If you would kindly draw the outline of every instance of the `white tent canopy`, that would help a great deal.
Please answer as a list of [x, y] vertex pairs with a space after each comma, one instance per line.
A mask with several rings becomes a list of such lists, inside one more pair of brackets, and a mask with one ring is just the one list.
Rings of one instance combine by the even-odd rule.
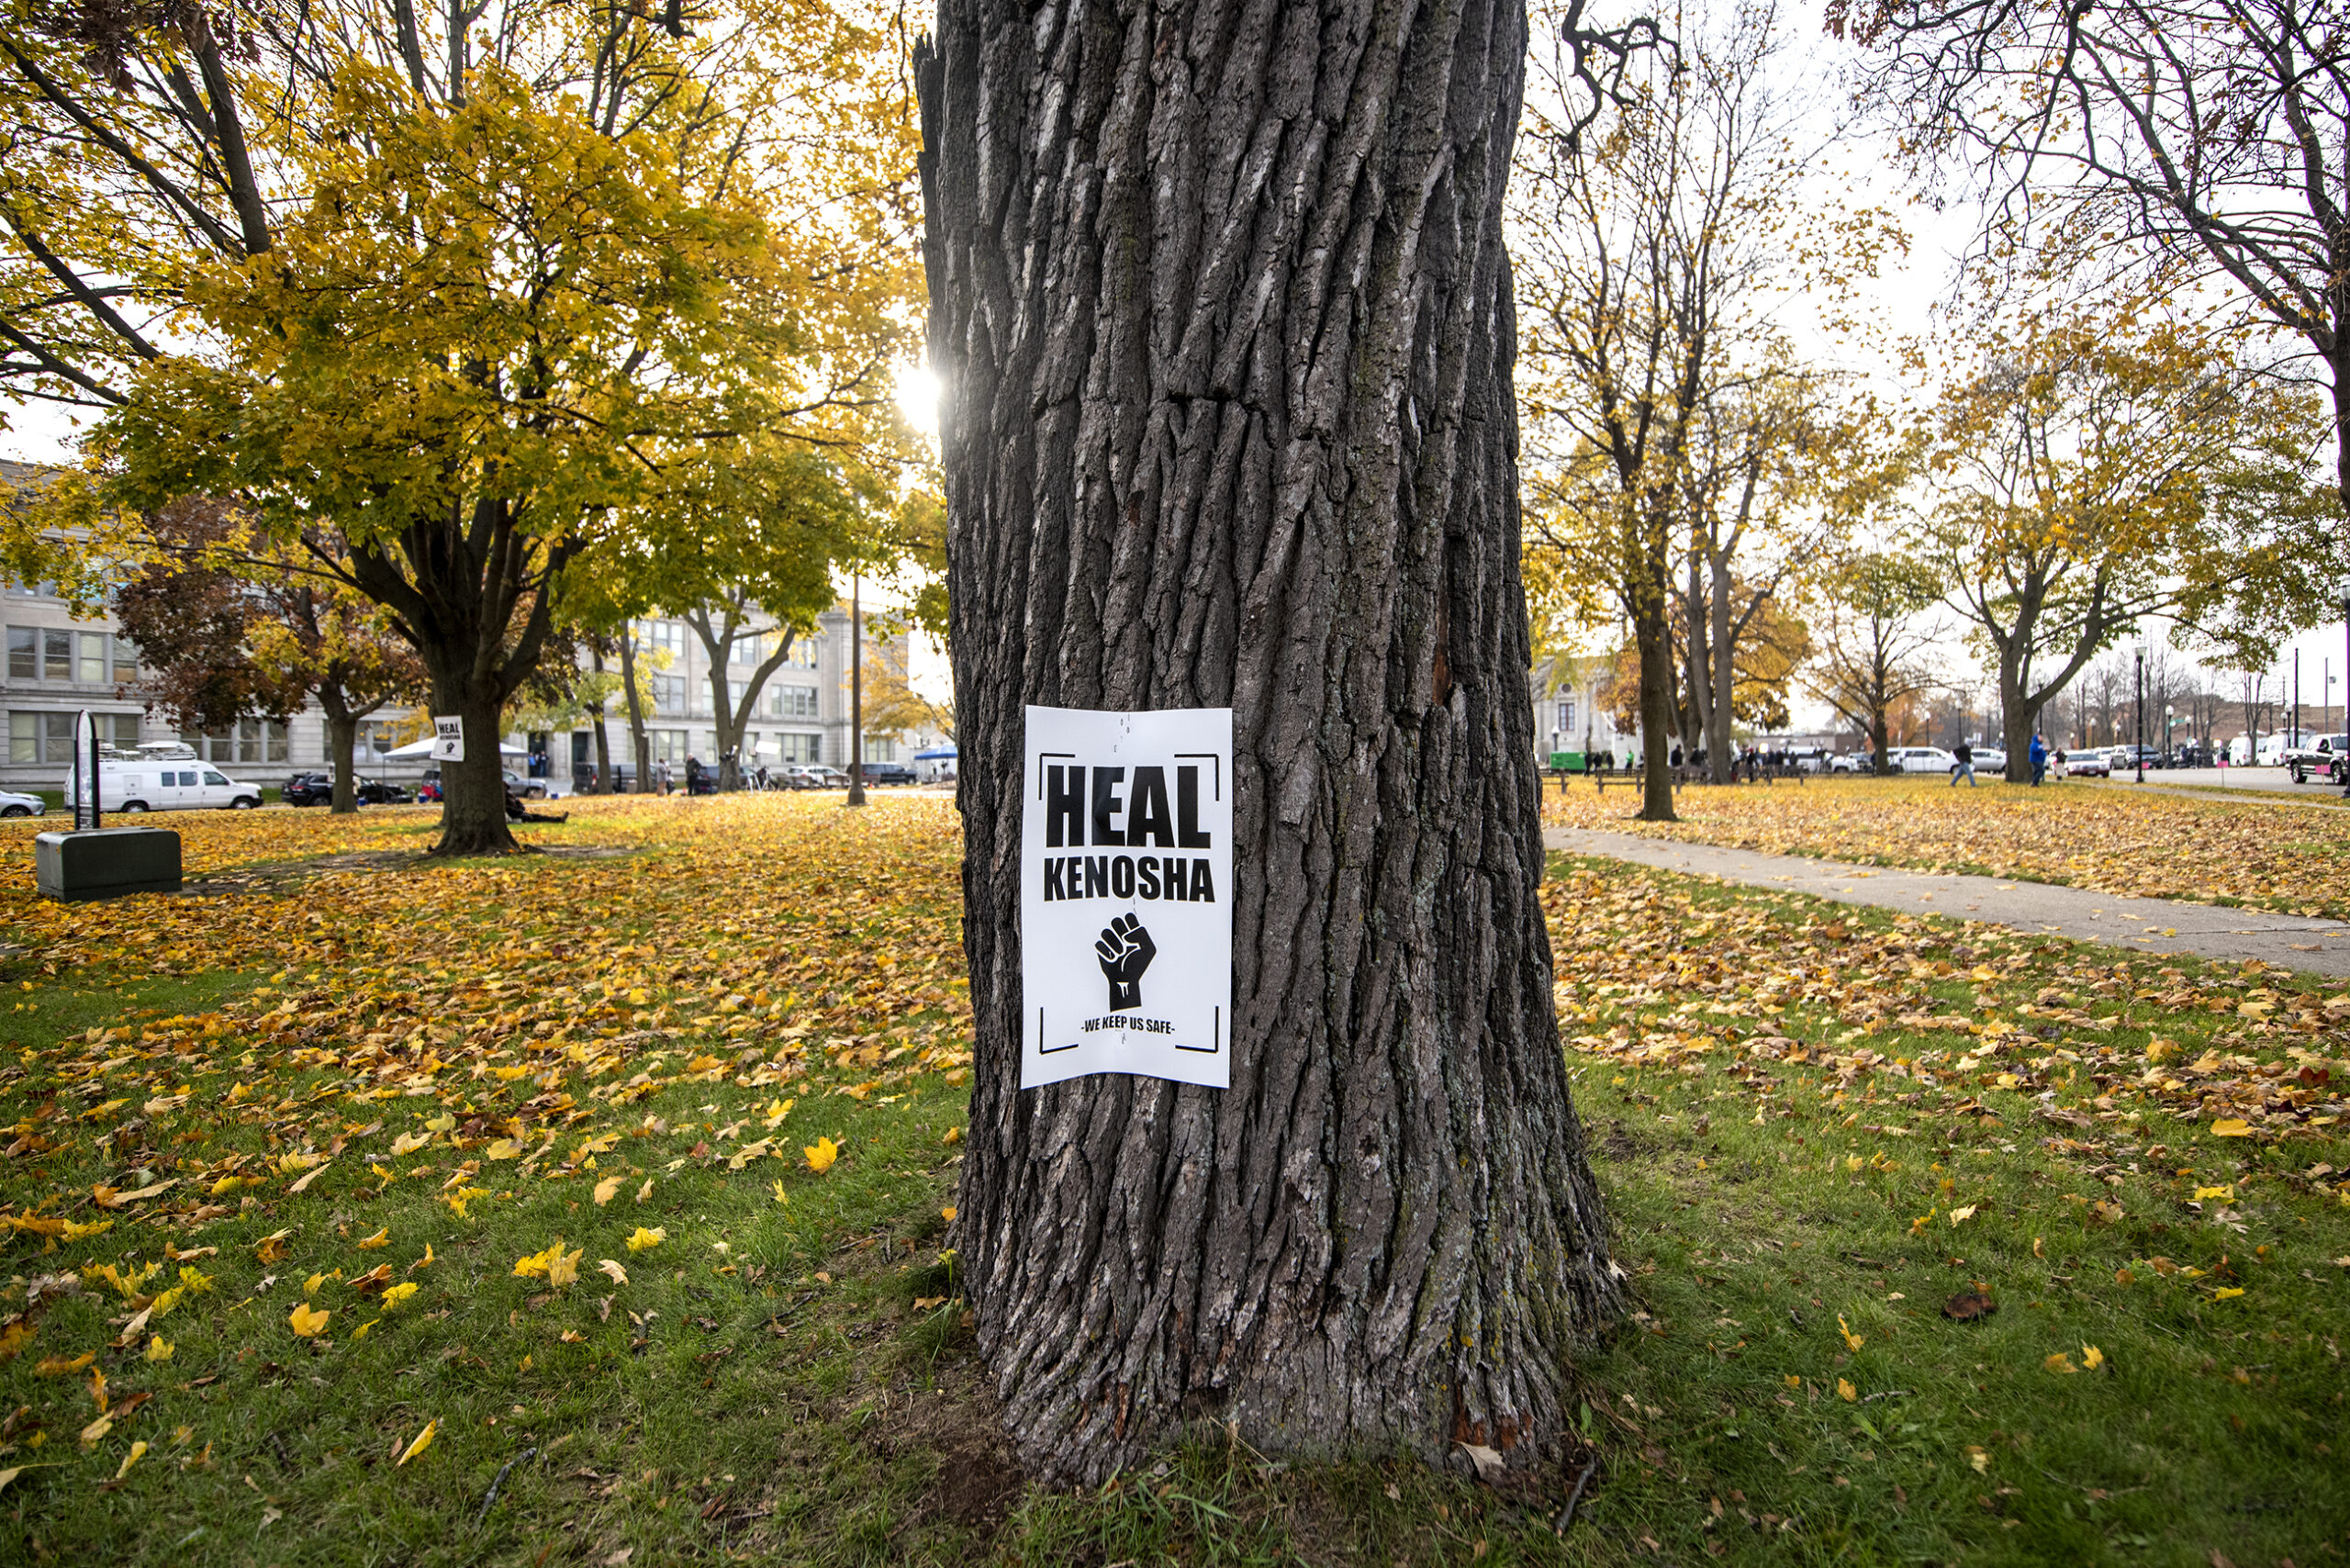
[[[435, 737], [429, 735], [384, 753], [384, 760], [411, 760], [430, 757], [435, 744]], [[501, 742], [499, 748], [502, 756], [520, 758], [529, 755], [524, 749]]]

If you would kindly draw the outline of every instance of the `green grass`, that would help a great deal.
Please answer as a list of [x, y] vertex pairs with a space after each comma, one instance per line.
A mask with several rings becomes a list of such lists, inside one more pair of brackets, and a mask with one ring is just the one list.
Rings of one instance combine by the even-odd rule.
[[[1573, 1366], [1575, 1423], [1602, 1462], [1568, 1537], [1553, 1533], [1567, 1476], [1503, 1492], [1402, 1459], [1294, 1466], [1234, 1444], [1187, 1450], [1092, 1493], [1020, 1492], [941, 1245], [964, 1094], [934, 1077], [861, 1103], [826, 1092], [862, 1074], [822, 1071], [788, 1086], [679, 1083], [628, 1108], [635, 1130], [566, 1181], [485, 1161], [461, 1217], [444, 1199], [449, 1151], [388, 1156], [404, 1105], [352, 1110], [340, 1153], [272, 1261], [274, 1200], [225, 1214], [191, 1237], [122, 1215], [102, 1239], [8, 1245], [6, 1310], [21, 1309], [28, 1282], [99, 1259], [177, 1276], [163, 1239], [202, 1244], [208, 1298], [151, 1325], [174, 1345], [168, 1361], [108, 1349], [90, 1369], [44, 1376], [41, 1359], [108, 1343], [128, 1314], [103, 1282], [57, 1303], [0, 1378], [12, 1482], [0, 1495], [0, 1558], [48, 1563], [655, 1563], [743, 1561], [853, 1564], [1911, 1562], [2327, 1563], [2350, 1552], [2342, 1359], [2350, 1208], [2313, 1166], [2350, 1163], [2341, 1139], [2255, 1146], [2152, 1110], [2087, 1131], [2043, 1123], [2031, 1085], [1847, 1083], [1816, 1063], [1734, 1064], [1727, 1052], [1639, 1066], [1579, 1050], [1570, 1066], [1636, 1312]], [[1957, 927], [1607, 865], [1609, 880], [1663, 900], [1678, 930], [1760, 918], [1798, 945], [1827, 920], [1950, 951]], [[35, 1052], [130, 1011], [200, 1013], [275, 977], [214, 973], [114, 988], [99, 974], [45, 987], [11, 1037]], [[1942, 974], [1920, 989], [1942, 1009], [2063, 985], [2122, 956], [2030, 938], [1998, 947], [1997, 983]], [[109, 1406], [152, 1394], [123, 1425], [151, 1445], [117, 1484], [77, 1456], [95, 1408], [90, 1371], [104, 1370]], [[776, 1131], [789, 1156], [728, 1170], [717, 1132], [789, 1093], [798, 1102]], [[118, 1179], [106, 1158], [59, 1154], [0, 1165], [17, 1195]], [[2122, 985], [2109, 1002], [2125, 1049], [2157, 1027], [2195, 1052], [2224, 1016], [2152, 1014]], [[1657, 1025], [1679, 998], [1660, 977], [1654, 994], [1591, 1001], [1568, 1032]], [[225, 1117], [183, 1127], [210, 1158], [270, 1149], [271, 1126]], [[580, 1278], [559, 1291], [511, 1270], [562, 1236]], [[1794, 1002], [1774, 1022], [1799, 1041], [1843, 1033], [1831, 1007]], [[389, 1312], [349, 1282], [381, 1262], [420, 1292]], [[1869, 1043], [1886, 1055], [1959, 1047], [1968, 1036], [1885, 1031]], [[311, 1276], [330, 1321], [319, 1343], [286, 1322]], [[1942, 1316], [1950, 1295], [1983, 1290], [1999, 1310], [1971, 1324]], [[1606, 959], [1637, 975], [1656, 959], [1561, 951], [1562, 973]], [[821, 1177], [797, 1157], [821, 1133], [845, 1151]], [[41, 1067], [0, 1082], [6, 1105], [41, 1093]], [[431, 1421], [434, 1442], [405, 1467], [397, 1457]], [[637, 1226], [666, 1229], [656, 1248], [626, 1249]], [[1948, 1114], [1961, 1095], [1991, 1114]]]

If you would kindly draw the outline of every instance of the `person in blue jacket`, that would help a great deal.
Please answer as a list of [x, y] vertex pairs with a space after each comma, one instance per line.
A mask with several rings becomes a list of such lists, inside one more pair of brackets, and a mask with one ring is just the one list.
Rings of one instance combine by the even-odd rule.
[[2040, 734], [2035, 732], [2031, 739], [2029, 750], [2029, 757], [2031, 767], [2031, 782], [2035, 787], [2041, 785], [2044, 778], [2049, 753], [2045, 741]]

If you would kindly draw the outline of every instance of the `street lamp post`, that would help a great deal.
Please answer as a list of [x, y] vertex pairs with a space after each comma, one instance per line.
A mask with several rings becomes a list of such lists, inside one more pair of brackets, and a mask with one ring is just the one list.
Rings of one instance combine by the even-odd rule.
[[2136, 767], [2135, 782], [2142, 785], [2144, 780], [2143, 736], [2144, 700], [2144, 648], [2142, 642], [2135, 650], [2136, 694], [2133, 752]]

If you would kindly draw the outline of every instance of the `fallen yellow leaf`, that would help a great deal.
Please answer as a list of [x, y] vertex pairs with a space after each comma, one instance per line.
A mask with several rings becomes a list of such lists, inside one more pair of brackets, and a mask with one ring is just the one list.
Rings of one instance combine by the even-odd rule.
[[2222, 1137], [2244, 1137], [2251, 1136], [2252, 1128], [2245, 1120], [2235, 1118], [2222, 1118], [2212, 1123], [2210, 1129], [2213, 1136]]
[[2100, 1350], [2094, 1345], [2083, 1345], [2082, 1350], [2082, 1358], [2083, 1365], [2089, 1370], [2096, 1370], [2103, 1364], [2105, 1359]]
[[803, 1151], [809, 1169], [820, 1174], [829, 1170], [838, 1158], [839, 1148], [828, 1137], [820, 1136], [815, 1145], [804, 1147]]
[[593, 1191], [593, 1202], [599, 1206], [609, 1204], [620, 1189], [623, 1180], [619, 1176], [613, 1175], [605, 1178], [598, 1182]]
[[144, 1360], [152, 1362], [161, 1362], [170, 1360], [174, 1352], [174, 1345], [160, 1335], [154, 1335], [150, 1338], [144, 1352]]
[[297, 1335], [306, 1338], [315, 1337], [324, 1329], [331, 1316], [330, 1311], [313, 1308], [306, 1304], [297, 1305], [287, 1320]]
[[629, 1282], [628, 1276], [622, 1265], [616, 1260], [607, 1259], [599, 1260], [598, 1267], [616, 1285], [625, 1285]]
[[2044, 1365], [2049, 1372], [2059, 1373], [2076, 1373], [2079, 1370], [2065, 1352], [2055, 1352], [2045, 1358]]
[[119, 1481], [125, 1477], [130, 1469], [149, 1450], [149, 1444], [143, 1439], [135, 1441], [118, 1467], [115, 1480]]
[[437, 1419], [430, 1421], [402, 1453], [396, 1462], [396, 1468], [402, 1466], [426, 1450], [431, 1445], [437, 1428]]
[[387, 1227], [380, 1230], [373, 1236], [358, 1241], [355, 1245], [361, 1249], [376, 1249], [388, 1246], [388, 1233]]
[[647, 1227], [640, 1226], [625, 1241], [626, 1249], [632, 1252], [641, 1252], [655, 1247], [666, 1239], [666, 1227]]
[[384, 1291], [381, 1297], [381, 1305], [387, 1310], [395, 1308], [417, 1294], [420, 1288], [417, 1283], [410, 1282], [390, 1286]]
[[1973, 1217], [1978, 1206], [1971, 1204], [1949, 1211], [1947, 1217], [1950, 1226], [1953, 1227]]
[[1857, 1398], [1857, 1390], [1850, 1381], [1839, 1378], [1837, 1387], [1840, 1398], [1847, 1402], [1854, 1402]]
[[1837, 1318], [1841, 1333], [1849, 1349], [1856, 1352], [1862, 1349], [1865, 1342], [1865, 1337], [1854, 1334], [1850, 1328], [1843, 1315], [1840, 1314]]

